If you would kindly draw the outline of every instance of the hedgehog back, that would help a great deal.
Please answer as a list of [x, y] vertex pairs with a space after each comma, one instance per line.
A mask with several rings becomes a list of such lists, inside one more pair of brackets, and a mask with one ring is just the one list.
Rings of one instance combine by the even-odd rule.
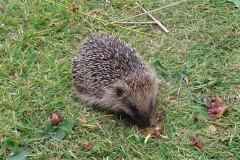
[[73, 62], [73, 72], [72, 70], [74, 84], [76, 88], [80, 93], [93, 95], [99, 98], [103, 96], [104, 89], [111, 88], [112, 84], [118, 80], [122, 80], [130, 74], [136, 73], [137, 74], [142, 74], [147, 69], [145, 63], [138, 55], [133, 48], [115, 37], [104, 34], [98, 34], [92, 36], [88, 39], [86, 41], [80, 49]]

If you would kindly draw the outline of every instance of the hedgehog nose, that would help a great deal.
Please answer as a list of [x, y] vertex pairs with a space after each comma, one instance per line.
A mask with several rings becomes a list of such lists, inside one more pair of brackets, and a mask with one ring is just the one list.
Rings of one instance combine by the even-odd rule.
[[146, 121], [142, 121], [137, 124], [138, 127], [143, 129], [149, 126], [150, 124], [150, 120], [144, 120]]

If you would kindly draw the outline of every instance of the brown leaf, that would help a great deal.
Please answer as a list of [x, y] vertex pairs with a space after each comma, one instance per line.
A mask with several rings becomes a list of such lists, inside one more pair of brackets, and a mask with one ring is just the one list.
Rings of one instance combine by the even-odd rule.
[[146, 144], [149, 138], [152, 136], [156, 138], [157, 137], [161, 137], [165, 139], [170, 139], [166, 136], [162, 135], [163, 133], [163, 129], [161, 127], [157, 126], [153, 129], [154, 128], [141, 130], [144, 132], [147, 134], [148, 134], [145, 139], [144, 142]]
[[62, 160], [62, 155], [60, 154], [54, 154], [52, 158], [52, 160]]
[[208, 108], [213, 108], [220, 107], [226, 104], [224, 102], [219, 96], [214, 96], [216, 97], [213, 97], [209, 100], [207, 104]]
[[194, 116], [193, 118], [194, 122], [197, 122], [199, 120], [198, 117]]
[[157, 127], [154, 128], [154, 131], [153, 129], [151, 134], [156, 137], [158, 137], [163, 133], [163, 129], [157, 126]]
[[125, 141], [124, 144], [124, 146], [128, 147], [129, 146], [128, 141]]
[[158, 112], [153, 116], [151, 118], [151, 126], [156, 126], [160, 124], [158, 123], [164, 119], [164, 113], [160, 111]]
[[164, 115], [163, 112], [158, 112], [157, 115], [158, 121], [162, 121], [164, 119]]
[[157, 137], [163, 134], [163, 129], [161, 127], [157, 126], [153, 129], [154, 128], [148, 129], [143, 129], [142, 131], [153, 136]]
[[219, 118], [223, 117], [224, 113], [228, 110], [228, 107], [220, 97], [216, 96], [214, 97], [212, 97], [211, 100], [209, 100], [207, 104], [209, 111], [209, 116], [212, 118]]
[[79, 6], [76, 4], [74, 2], [71, 6], [70, 10], [74, 13], [78, 11], [77, 10], [79, 9]]
[[58, 125], [63, 119], [63, 117], [60, 112], [54, 112], [52, 115], [51, 119], [52, 125]]
[[89, 150], [92, 149], [92, 145], [90, 141], [86, 141], [83, 145], [84, 148]]
[[193, 143], [195, 147], [196, 147], [201, 150], [203, 149], [203, 145], [199, 138], [195, 136], [191, 136], [190, 139]]

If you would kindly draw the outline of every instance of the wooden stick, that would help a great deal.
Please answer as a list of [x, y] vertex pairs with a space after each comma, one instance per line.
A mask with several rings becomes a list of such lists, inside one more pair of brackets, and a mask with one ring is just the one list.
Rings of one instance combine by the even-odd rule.
[[[181, 0], [181, 1], [170, 4], [159, 8], [153, 9], [155, 10], [147, 11], [150, 13], [163, 9], [176, 5], [182, 2], [186, 1], [188, 0]], [[122, 19], [116, 21], [122, 21], [133, 18], [146, 14], [147, 13], [140, 13], [140, 14], [129, 17]]]
[[160, 26], [160, 27], [165, 33], [169, 33], [169, 30], [168, 32], [167, 28], [164, 27], [160, 21], [159, 21], [146, 10], [137, 2], [136, 2], [145, 13], [154, 21], [155, 21], [156, 24]]
[[[143, 32], [140, 31], [135, 29], [131, 29], [130, 27], [126, 27], [116, 24], [115, 24], [112, 22], [106, 20], [100, 19], [102, 18], [95, 17], [79, 10], [76, 12], [80, 12], [79, 13], [85, 16], [90, 17], [97, 20], [103, 24], [104, 25], [110, 25], [124, 29], [128, 30], [129, 31], [141, 34], [146, 36], [155, 37], [161, 38], [161, 37], [155, 34], [150, 34]], [[70, 8], [66, 6], [55, 2], [51, 0], [45, 0], [50, 3], [61, 7], [67, 9], [68, 9]]]
[[153, 21], [143, 22], [123, 22], [115, 21], [117, 22], [113, 22], [111, 23], [122, 24], [155, 24], [157, 23]]

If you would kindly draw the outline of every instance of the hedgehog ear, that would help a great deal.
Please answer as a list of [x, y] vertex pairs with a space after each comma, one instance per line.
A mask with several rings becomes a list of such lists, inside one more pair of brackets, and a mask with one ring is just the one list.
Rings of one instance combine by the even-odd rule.
[[125, 92], [121, 87], [117, 87], [116, 86], [115, 91], [117, 97], [121, 97], [124, 93]]

